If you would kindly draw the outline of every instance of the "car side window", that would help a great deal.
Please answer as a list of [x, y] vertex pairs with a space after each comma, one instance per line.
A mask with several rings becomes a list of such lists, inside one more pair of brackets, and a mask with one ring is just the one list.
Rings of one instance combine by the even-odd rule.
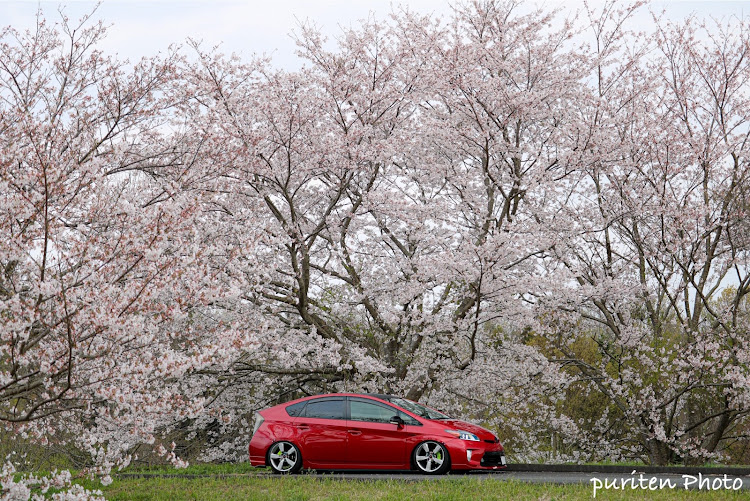
[[409, 425], [418, 426], [422, 426], [422, 424], [420, 423], [415, 419], [405, 413], [401, 411], [398, 411], [398, 414], [404, 422], [405, 424]]
[[374, 403], [358, 400], [350, 399], [350, 420], [357, 421], [361, 421], [381, 423], [388, 423], [392, 417], [398, 415], [398, 410], [393, 408], [384, 406]]
[[302, 415], [302, 412], [307, 402], [302, 402], [288, 406], [285, 408], [288, 415], [292, 417], [296, 417]]
[[334, 419], [345, 420], [345, 408], [343, 399], [328, 399], [326, 400], [316, 400], [308, 401], [304, 411], [304, 416], [311, 418]]
[[350, 399], [350, 420], [357, 421], [384, 423], [389, 423], [392, 417], [398, 416], [403, 420], [405, 424], [414, 425], [420, 425], [420, 423], [411, 417], [397, 409], [374, 402], [354, 399]]

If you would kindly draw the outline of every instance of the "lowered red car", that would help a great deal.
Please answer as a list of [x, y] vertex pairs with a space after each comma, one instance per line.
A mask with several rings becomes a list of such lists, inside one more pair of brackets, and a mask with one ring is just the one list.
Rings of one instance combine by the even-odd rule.
[[426, 474], [442, 474], [450, 470], [483, 469], [501, 469], [506, 467], [504, 449], [495, 435], [480, 426], [451, 418], [437, 411], [403, 398], [379, 394], [330, 394], [303, 398], [256, 412], [253, 434], [248, 448], [250, 463], [255, 466], [270, 466], [275, 473], [294, 473], [303, 468], [322, 469], [413, 469]]

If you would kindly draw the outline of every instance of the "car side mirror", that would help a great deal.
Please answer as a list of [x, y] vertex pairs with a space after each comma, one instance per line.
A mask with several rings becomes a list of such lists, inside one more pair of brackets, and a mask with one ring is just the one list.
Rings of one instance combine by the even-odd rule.
[[404, 425], [404, 421], [401, 417], [396, 415], [391, 418], [390, 417], [389, 423], [397, 425], [399, 427], [403, 427]]

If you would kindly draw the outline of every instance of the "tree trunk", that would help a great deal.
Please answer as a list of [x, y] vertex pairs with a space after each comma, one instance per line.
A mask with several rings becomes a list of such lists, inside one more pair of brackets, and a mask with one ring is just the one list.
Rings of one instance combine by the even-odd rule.
[[672, 456], [672, 453], [667, 443], [656, 439], [648, 439], [646, 442], [646, 447], [649, 457], [650, 464], [656, 466], [664, 466], [669, 464]]

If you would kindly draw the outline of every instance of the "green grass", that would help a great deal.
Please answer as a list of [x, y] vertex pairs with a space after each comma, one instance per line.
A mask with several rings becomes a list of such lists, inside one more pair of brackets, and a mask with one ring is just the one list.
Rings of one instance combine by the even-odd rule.
[[121, 473], [143, 473], [166, 474], [213, 475], [243, 474], [263, 472], [267, 469], [254, 467], [248, 462], [241, 463], [223, 463], [219, 464], [203, 463], [190, 464], [187, 468], [178, 468], [167, 465], [129, 467]]
[[[271, 475], [267, 469], [254, 468], [246, 462], [234, 464], [196, 464], [182, 470], [166, 466], [130, 467], [120, 475], [113, 472], [114, 482], [105, 488], [97, 481], [79, 479], [75, 481], [89, 489], [101, 490], [108, 500], [350, 500], [403, 500], [407, 501], [430, 500], [526, 500], [543, 501], [566, 500], [592, 500], [593, 489], [591, 484], [568, 485], [535, 484], [525, 483], [510, 478], [502, 473], [495, 475], [453, 475], [433, 480], [388, 479], [380, 480], [346, 480], [327, 475], [315, 476], [306, 473], [290, 476]], [[598, 491], [596, 499], [613, 500], [733, 500], [748, 499], [748, 491], [719, 490], [710, 492], [686, 491], [680, 483], [676, 488], [657, 491], [646, 491], [637, 489]], [[140, 477], [127, 474], [162, 474], [170, 477]]]
[[[563, 486], [525, 483], [499, 478], [481, 477], [447, 478], [423, 481], [377, 480], [343, 480], [302, 474], [294, 476], [244, 476], [217, 478], [118, 478], [110, 485], [103, 488], [95, 483], [82, 482], [86, 487], [101, 489], [108, 500], [321, 500], [406, 500], [410, 501], [427, 500], [539, 500], [543, 501], [564, 500], [592, 500], [592, 487], [587, 485], [573, 485]], [[596, 499], [615, 500], [684, 500], [734, 500], [747, 499], [747, 492], [721, 491], [704, 492], [686, 491], [680, 488], [657, 491], [629, 490], [623, 491], [599, 491]]]

